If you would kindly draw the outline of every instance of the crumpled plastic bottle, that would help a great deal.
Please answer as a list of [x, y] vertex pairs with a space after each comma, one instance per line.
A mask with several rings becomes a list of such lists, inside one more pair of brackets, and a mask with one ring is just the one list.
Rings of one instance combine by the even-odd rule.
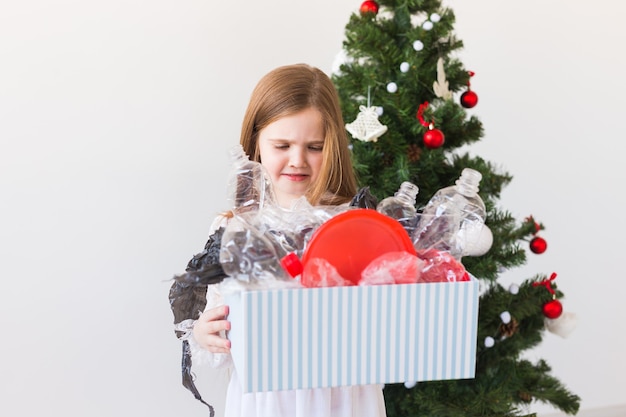
[[233, 216], [229, 221], [222, 237], [219, 260], [226, 274], [245, 282], [253, 282], [270, 278], [286, 278], [278, 260], [280, 254], [277, 250], [283, 250], [266, 235], [268, 224], [259, 218], [260, 210], [277, 206], [270, 177], [265, 169], [260, 163], [250, 160], [240, 144], [231, 149], [230, 157], [232, 164], [228, 185]]
[[269, 174], [266, 170], [259, 162], [251, 161], [241, 145], [235, 145], [230, 152], [230, 157], [232, 164], [231, 170], [229, 175], [228, 188], [230, 192], [230, 200], [234, 211], [241, 212], [262, 209], [269, 206], [277, 206], [276, 200]]
[[465, 248], [472, 239], [477, 239], [485, 223], [486, 213], [484, 202], [478, 194], [478, 186], [482, 177], [481, 173], [470, 168], [465, 168], [454, 185], [440, 189], [433, 196], [422, 211], [419, 222], [413, 234], [413, 242], [417, 252], [432, 249], [449, 252], [455, 259], [460, 260], [465, 254]]
[[286, 250], [272, 238], [268, 232], [267, 225], [262, 222], [258, 211], [237, 213], [229, 222], [223, 234], [220, 252], [220, 262], [225, 273], [237, 279], [248, 283], [272, 279], [288, 279], [287, 275], [280, 264], [279, 259], [287, 254]]
[[419, 191], [418, 186], [405, 180], [395, 194], [384, 199], [377, 205], [376, 210], [381, 213], [397, 220], [401, 223], [410, 237], [413, 233], [417, 222], [416, 197]]

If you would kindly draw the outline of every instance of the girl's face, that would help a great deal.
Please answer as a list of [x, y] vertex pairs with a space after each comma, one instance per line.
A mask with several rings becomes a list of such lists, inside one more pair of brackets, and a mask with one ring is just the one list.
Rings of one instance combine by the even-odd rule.
[[258, 143], [261, 163], [269, 173], [279, 205], [285, 208], [290, 208], [292, 203], [297, 199], [305, 195], [307, 191], [315, 182], [319, 176], [322, 163], [322, 152], [324, 144], [324, 133], [321, 113], [313, 108], [309, 108], [295, 114], [283, 117], [268, 125], [259, 132]]

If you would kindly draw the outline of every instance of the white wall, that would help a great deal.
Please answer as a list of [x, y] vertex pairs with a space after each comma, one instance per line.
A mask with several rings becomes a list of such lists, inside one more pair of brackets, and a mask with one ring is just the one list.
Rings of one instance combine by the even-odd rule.
[[[260, 76], [277, 65], [305, 61], [330, 72], [350, 13], [359, 9], [360, 0], [230, 2], [142, 0], [62, 1], [26, 0], [0, 4], [0, 270], [2, 281], [0, 365], [0, 415], [33, 416], [206, 415], [206, 409], [180, 385], [180, 344], [173, 335], [167, 296], [170, 278], [183, 270], [188, 259], [203, 247], [210, 219], [225, 206], [227, 150], [237, 142], [241, 117], [251, 90]], [[565, 310], [579, 314], [579, 327], [567, 340], [551, 334], [531, 356], [547, 358], [557, 376], [583, 399], [583, 409], [624, 403], [626, 339], [621, 320], [625, 319], [622, 240], [626, 234], [620, 195], [626, 172], [620, 158], [626, 147], [621, 127], [626, 91], [622, 20], [626, 6], [607, 0], [590, 3], [577, 0], [508, 2], [448, 0], [457, 15], [457, 34], [466, 44], [462, 54], [466, 67], [476, 72], [471, 84], [481, 100], [473, 112], [483, 120], [487, 135], [473, 150], [512, 173], [515, 179], [502, 196], [502, 205], [520, 218], [531, 214], [547, 225], [548, 252], [539, 256], [530, 254], [527, 267], [507, 273], [505, 279], [516, 282], [539, 273], [558, 272], [558, 285], [566, 292]], [[209, 401], [218, 401], [220, 390], [201, 384]]]

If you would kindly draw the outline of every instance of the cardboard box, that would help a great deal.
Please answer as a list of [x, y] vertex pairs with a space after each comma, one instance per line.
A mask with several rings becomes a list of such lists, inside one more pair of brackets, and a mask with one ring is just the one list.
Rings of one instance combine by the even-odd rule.
[[470, 378], [474, 378], [478, 311], [478, 282], [473, 279], [466, 282], [290, 289], [258, 291], [243, 291], [229, 296], [226, 301], [230, 308], [232, 355], [244, 392], [254, 392], [353, 385]]

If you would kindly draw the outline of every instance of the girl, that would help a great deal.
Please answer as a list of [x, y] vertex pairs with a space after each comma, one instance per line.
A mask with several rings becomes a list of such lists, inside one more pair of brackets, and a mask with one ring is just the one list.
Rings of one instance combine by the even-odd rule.
[[[278, 67], [265, 75], [254, 89], [243, 121], [240, 142], [250, 159], [261, 163], [269, 173], [277, 202], [282, 208], [289, 209], [294, 201], [303, 196], [313, 205], [336, 205], [349, 203], [356, 193], [357, 188], [337, 93], [329, 77], [319, 69], [303, 64]], [[385, 409], [381, 385], [374, 385], [253, 393], [243, 393], [230, 357], [230, 342], [225, 336], [231, 325], [228, 319], [228, 306], [224, 305], [217, 284], [208, 287], [206, 308], [196, 321], [192, 321], [181, 338], [188, 340], [194, 363], [207, 361], [214, 367], [231, 367], [224, 417], [330, 417], [385, 417]], [[217, 217], [211, 228], [211, 234], [226, 224], [229, 215]], [[181, 335], [185, 330], [178, 325]]]

